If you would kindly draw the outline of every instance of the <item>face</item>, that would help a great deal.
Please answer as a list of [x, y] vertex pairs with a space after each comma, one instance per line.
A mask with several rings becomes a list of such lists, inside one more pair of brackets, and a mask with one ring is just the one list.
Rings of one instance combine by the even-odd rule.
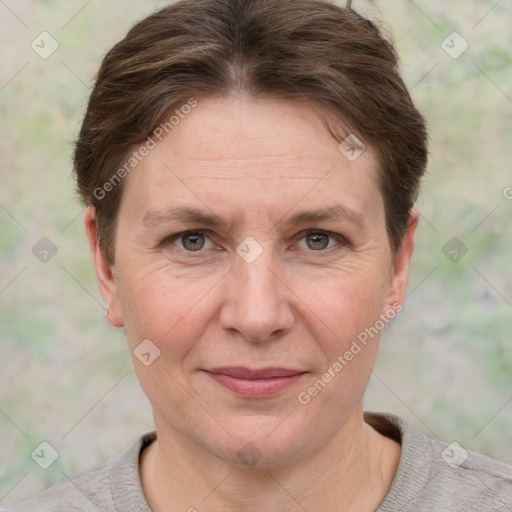
[[132, 352], [134, 364], [138, 378], [153, 407], [159, 439], [172, 438], [238, 465], [245, 450], [254, 450], [262, 464], [272, 465], [300, 459], [321, 449], [340, 432], [361, 419], [362, 397], [375, 360], [382, 319], [393, 316], [403, 299], [416, 219], [415, 213], [401, 249], [392, 255], [386, 232], [383, 198], [379, 189], [377, 163], [369, 147], [354, 161], [347, 159], [315, 113], [305, 105], [290, 101], [205, 98], [143, 159], [127, 178], [119, 213], [113, 266], [108, 266], [95, 239], [94, 212], [87, 211], [86, 222], [101, 290], [112, 324], [125, 327]]

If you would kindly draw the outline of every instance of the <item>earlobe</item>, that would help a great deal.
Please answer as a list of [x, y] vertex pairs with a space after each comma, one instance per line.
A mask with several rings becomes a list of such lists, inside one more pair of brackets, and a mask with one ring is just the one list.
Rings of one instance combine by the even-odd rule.
[[106, 307], [105, 317], [108, 322], [115, 327], [123, 327], [124, 323], [119, 303], [118, 292], [118, 288], [113, 269], [113, 266], [109, 264], [99, 244], [96, 214], [94, 207], [89, 207], [85, 210], [84, 217], [84, 226], [89, 242], [90, 250], [99, 290]]
[[124, 322], [123, 322], [121, 313], [119, 307], [119, 303], [116, 296], [115, 303], [107, 305], [105, 312], [105, 317], [106, 321], [114, 327], [118, 327], [120, 328], [124, 326]]
[[396, 303], [403, 304], [405, 299], [407, 282], [410, 263], [412, 257], [414, 246], [414, 236], [419, 220], [419, 212], [414, 208], [410, 210], [408, 226], [401, 245], [393, 257], [392, 267], [388, 297], [388, 305], [391, 306]]

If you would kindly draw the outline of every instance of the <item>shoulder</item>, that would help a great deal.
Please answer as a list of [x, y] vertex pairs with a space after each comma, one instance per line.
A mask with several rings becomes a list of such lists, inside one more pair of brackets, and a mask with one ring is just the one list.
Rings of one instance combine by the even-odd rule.
[[37, 510], [38, 512], [91, 511], [103, 510], [105, 504], [111, 500], [110, 471], [115, 459], [112, 459], [102, 464], [63, 479], [45, 491], [10, 508], [5, 512], [27, 512]]
[[432, 466], [432, 482], [430, 486], [431, 491], [438, 493], [444, 502], [455, 502], [462, 510], [485, 510], [508, 511], [512, 510], [512, 466], [470, 450], [466, 450], [456, 442], [449, 444], [431, 439], [433, 461]]
[[143, 511], [145, 502], [142, 491], [138, 471], [138, 460], [141, 449], [152, 441], [155, 437], [155, 433], [148, 433], [141, 437], [121, 454], [103, 463], [86, 470], [64, 478], [45, 491], [6, 510], [5, 512], [63, 512], [104, 512], [121, 510], [118, 497], [124, 500], [129, 498], [136, 502], [140, 502], [140, 510]]
[[365, 413], [365, 420], [379, 432], [400, 442], [402, 446], [402, 452], [397, 472], [386, 497], [378, 510], [382, 512], [401, 510], [467, 512], [487, 510], [510, 512], [512, 508], [512, 466], [464, 448], [455, 442], [450, 444], [440, 441], [431, 439], [399, 417], [389, 414]]

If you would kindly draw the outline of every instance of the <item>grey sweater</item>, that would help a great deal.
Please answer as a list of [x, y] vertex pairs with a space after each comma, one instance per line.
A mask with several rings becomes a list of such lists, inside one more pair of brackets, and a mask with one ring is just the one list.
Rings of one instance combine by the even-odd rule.
[[[471, 451], [467, 452], [458, 446], [432, 440], [400, 418], [391, 414], [365, 413], [365, 421], [381, 433], [401, 443], [402, 452], [397, 472], [389, 491], [376, 512], [512, 512], [512, 467]], [[138, 462], [141, 451], [155, 439], [156, 434], [151, 432], [144, 435], [122, 453], [104, 463], [70, 477], [56, 484], [44, 492], [7, 510], [11, 512], [151, 512], [141, 488]]]

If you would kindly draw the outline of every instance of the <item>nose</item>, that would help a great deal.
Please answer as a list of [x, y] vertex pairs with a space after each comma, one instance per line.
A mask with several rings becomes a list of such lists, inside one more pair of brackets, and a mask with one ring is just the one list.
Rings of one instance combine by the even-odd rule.
[[263, 342], [273, 340], [289, 332], [295, 321], [290, 300], [292, 294], [278, 268], [272, 261], [272, 256], [267, 256], [268, 252], [264, 251], [255, 262], [249, 263], [236, 255], [232, 270], [226, 277], [226, 290], [227, 297], [224, 302], [220, 317], [221, 327], [233, 334], [237, 333], [247, 340], [253, 342]]

